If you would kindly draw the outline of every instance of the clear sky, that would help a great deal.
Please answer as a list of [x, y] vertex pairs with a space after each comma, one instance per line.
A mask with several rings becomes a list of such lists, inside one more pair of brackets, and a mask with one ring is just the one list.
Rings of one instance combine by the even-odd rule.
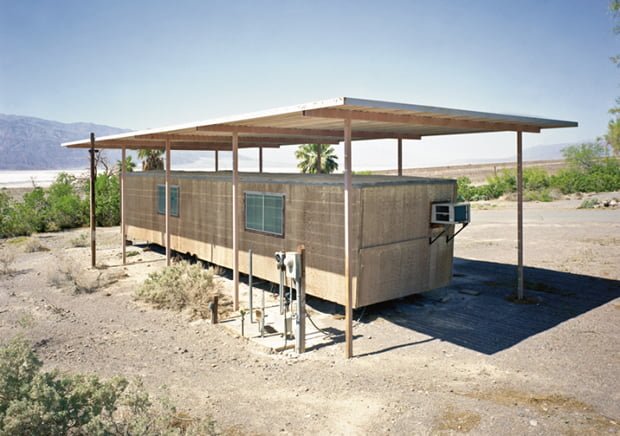
[[[345, 96], [537, 116], [578, 121], [581, 127], [524, 135], [525, 147], [592, 139], [604, 133], [615, 97], [620, 95], [618, 69], [608, 59], [620, 51], [620, 37], [614, 35], [607, 0], [538, 0], [320, 1], [207, 1], [0, 0], [0, 112], [71, 122], [85, 121], [135, 129], [159, 126], [278, 107], [327, 98]], [[425, 165], [475, 157], [498, 158], [514, 155], [514, 134], [504, 133], [406, 141], [404, 156], [406, 166]], [[359, 169], [395, 166], [395, 148], [385, 142], [355, 143], [353, 165]], [[266, 151], [265, 158], [274, 162], [292, 162], [292, 147], [282, 152]]]

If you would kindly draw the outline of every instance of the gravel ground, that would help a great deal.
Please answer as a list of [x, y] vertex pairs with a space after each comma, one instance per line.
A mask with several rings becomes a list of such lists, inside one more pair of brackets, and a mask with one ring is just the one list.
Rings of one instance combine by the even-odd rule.
[[[163, 268], [164, 260], [160, 253], [131, 246], [128, 266], [120, 265], [118, 227], [98, 230], [100, 270], [89, 270], [88, 248], [71, 246], [83, 230], [37, 236], [50, 251], [24, 253], [25, 242], [1, 241], [2, 246], [16, 255], [13, 274], [0, 277], [0, 342], [20, 335], [32, 340], [47, 369], [111, 375], [140, 376], [152, 393], [159, 394], [165, 384], [174, 403], [191, 414], [213, 416], [221, 432], [236, 434], [387, 434], [618, 434], [620, 425], [620, 210], [576, 210], [577, 200], [526, 204], [525, 212], [527, 304], [514, 304], [505, 298], [515, 289], [515, 203], [497, 202], [475, 205], [472, 224], [456, 238], [455, 281], [450, 287], [357, 311], [354, 333], [355, 359], [345, 360], [341, 339], [297, 357], [291, 353], [272, 353], [233, 334], [222, 326], [191, 320], [189, 314], [154, 309], [133, 299], [133, 292], [149, 273]], [[94, 292], [75, 294], [62, 281], [58, 271], [72, 269], [79, 272], [84, 287], [100, 286]], [[332, 310], [336, 326], [339, 315], [333, 306], [309, 299], [314, 309]]]

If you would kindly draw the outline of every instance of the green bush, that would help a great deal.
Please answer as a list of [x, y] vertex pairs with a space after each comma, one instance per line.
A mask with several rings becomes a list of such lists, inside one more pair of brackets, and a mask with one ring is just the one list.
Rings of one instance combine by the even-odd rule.
[[139, 380], [131, 383], [121, 376], [104, 381], [93, 375], [62, 375], [57, 371], [41, 372], [42, 363], [24, 340], [14, 340], [0, 348], [0, 435], [65, 435], [69, 434], [126, 435], [216, 434], [213, 420], [199, 420], [179, 411], [167, 401], [152, 402]]
[[110, 174], [101, 174], [97, 176], [95, 187], [96, 199], [96, 221], [98, 226], [115, 226], [120, 224], [120, 182], [118, 176]]

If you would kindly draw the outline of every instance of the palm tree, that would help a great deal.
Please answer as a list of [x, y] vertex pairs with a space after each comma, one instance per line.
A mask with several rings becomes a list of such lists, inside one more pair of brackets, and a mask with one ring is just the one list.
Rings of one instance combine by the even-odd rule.
[[308, 173], [312, 174], [321, 173], [332, 173], [338, 169], [337, 157], [332, 146], [328, 144], [306, 144], [301, 146], [296, 150], [295, 155], [298, 160], [298, 167], [302, 173]]
[[138, 158], [142, 160], [142, 171], [157, 170], [164, 170], [164, 162], [163, 158], [164, 150], [158, 149], [139, 149], [138, 152]]
[[[125, 171], [128, 172], [133, 172], [136, 166], [136, 162], [133, 161], [132, 156], [127, 156], [125, 159], [124, 163]], [[116, 164], [116, 170], [119, 174], [120, 173], [122, 168], [121, 165], [122, 165], [121, 160], [118, 160]]]

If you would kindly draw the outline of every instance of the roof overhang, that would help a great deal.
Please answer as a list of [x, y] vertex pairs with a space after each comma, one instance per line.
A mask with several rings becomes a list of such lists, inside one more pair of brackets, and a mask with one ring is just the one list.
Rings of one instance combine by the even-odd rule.
[[[262, 147], [276, 147], [309, 143], [338, 143], [344, 139], [343, 119], [351, 119], [353, 141], [387, 138], [418, 139], [427, 136], [432, 136], [505, 131], [530, 132], [536, 133], [549, 128], [578, 127], [577, 122], [426, 106], [341, 97], [332, 99], [241, 115], [106, 136], [96, 138], [96, 148], [162, 149], [169, 140], [171, 150], [232, 150], [232, 134], [237, 132], [239, 148]], [[90, 138], [61, 144], [69, 148], [91, 148]]]

